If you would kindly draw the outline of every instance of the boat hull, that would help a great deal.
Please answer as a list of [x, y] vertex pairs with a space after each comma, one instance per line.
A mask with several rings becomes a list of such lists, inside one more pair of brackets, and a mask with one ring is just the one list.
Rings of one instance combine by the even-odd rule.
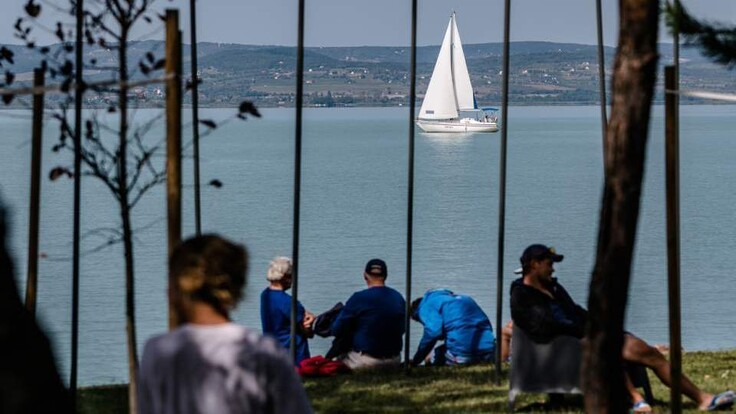
[[498, 126], [496, 122], [486, 121], [481, 121], [472, 119], [446, 120], [425, 120], [419, 119], [415, 122], [423, 132], [432, 133], [436, 132], [449, 133], [492, 133], [498, 131]]

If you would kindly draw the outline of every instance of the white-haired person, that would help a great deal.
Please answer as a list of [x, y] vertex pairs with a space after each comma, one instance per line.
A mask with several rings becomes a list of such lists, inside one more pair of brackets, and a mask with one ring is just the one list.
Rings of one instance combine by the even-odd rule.
[[169, 297], [176, 317], [183, 324], [172, 331], [150, 338], [145, 346], [139, 374], [138, 397], [138, 414], [248, 413], [312, 413], [311, 408], [302, 385], [287, 354], [277, 342], [252, 330], [232, 322], [229, 315], [241, 299], [246, 277], [248, 258], [245, 248], [216, 235], [203, 235], [186, 240], [175, 249], [170, 259], [169, 280]]
[[[276, 257], [270, 263], [267, 274], [269, 285], [261, 294], [261, 319], [263, 333], [274, 337], [285, 348], [289, 349], [291, 342], [291, 313], [292, 297], [285, 292], [292, 287], [292, 260], [286, 257]], [[313, 335], [311, 325], [315, 318], [313, 314], [305, 310], [301, 303], [297, 302], [297, 314], [296, 356], [295, 365], [299, 365], [301, 361], [310, 357], [308, 341]]]

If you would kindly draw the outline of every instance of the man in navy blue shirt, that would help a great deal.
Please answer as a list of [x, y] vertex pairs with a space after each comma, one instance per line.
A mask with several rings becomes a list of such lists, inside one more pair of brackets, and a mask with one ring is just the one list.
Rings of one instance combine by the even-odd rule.
[[438, 346], [428, 360], [428, 364], [437, 365], [452, 365], [482, 362], [490, 362], [494, 360], [495, 340], [492, 326], [487, 316], [480, 307], [471, 297], [454, 293], [446, 289], [434, 289], [426, 292], [423, 298], [415, 300], [412, 304], [412, 318], [424, 325], [424, 332], [416, 353], [411, 361], [413, 365], [420, 365], [430, 353], [437, 341], [443, 340], [444, 344]]
[[331, 326], [331, 333], [338, 338], [348, 338], [352, 344], [352, 350], [339, 357], [344, 363], [352, 369], [375, 367], [396, 366], [400, 365], [400, 354], [402, 347], [402, 337], [405, 331], [405, 301], [399, 292], [385, 285], [387, 274], [386, 262], [379, 259], [372, 259], [366, 265], [363, 276], [368, 288], [353, 294]]

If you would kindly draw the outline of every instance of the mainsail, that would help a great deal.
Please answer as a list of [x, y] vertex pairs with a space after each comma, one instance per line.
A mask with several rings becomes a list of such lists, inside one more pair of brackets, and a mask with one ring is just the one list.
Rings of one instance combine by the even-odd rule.
[[476, 109], [471, 83], [459, 34], [456, 23], [455, 13], [453, 12], [445, 34], [438, 58], [419, 113], [419, 119], [454, 119], [459, 117], [459, 111]]

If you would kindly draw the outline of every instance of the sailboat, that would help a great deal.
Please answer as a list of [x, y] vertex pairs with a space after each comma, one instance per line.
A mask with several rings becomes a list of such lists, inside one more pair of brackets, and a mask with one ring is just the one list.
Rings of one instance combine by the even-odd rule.
[[456, 22], [455, 14], [453, 11], [444, 38], [416, 123], [425, 132], [449, 132], [453, 133], [484, 132], [498, 132], [497, 118], [491, 115], [487, 115], [483, 109], [478, 108], [474, 95], [466, 62]]

